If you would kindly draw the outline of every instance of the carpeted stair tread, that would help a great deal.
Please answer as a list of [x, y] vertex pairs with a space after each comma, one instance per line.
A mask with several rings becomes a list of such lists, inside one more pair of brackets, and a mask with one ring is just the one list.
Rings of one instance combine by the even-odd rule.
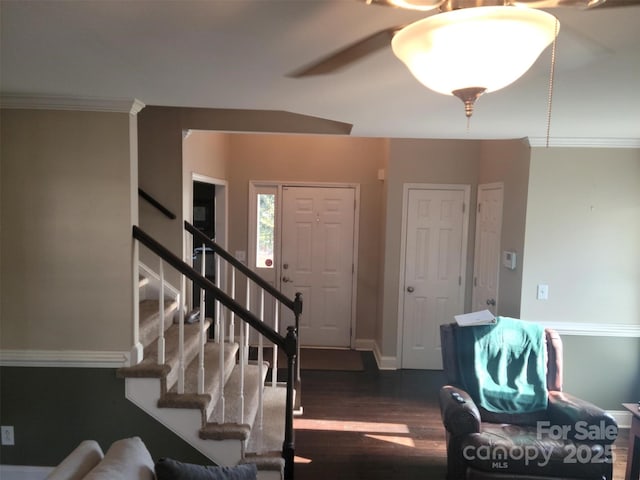
[[221, 344], [214, 342], [207, 342], [204, 349], [205, 353], [204, 363], [205, 367], [205, 382], [203, 394], [197, 394], [198, 384], [199, 356], [196, 355], [185, 371], [185, 383], [184, 394], [178, 394], [177, 389], [177, 384], [174, 384], [168, 392], [159, 399], [158, 406], [162, 408], [197, 408], [203, 410], [203, 419], [206, 419], [213, 409], [212, 400], [216, 401], [220, 394], [220, 349], [224, 347], [224, 376], [225, 382], [230, 376], [235, 364], [235, 359], [238, 348], [236, 343], [227, 343]]
[[255, 364], [245, 365], [244, 411], [244, 415], [241, 419], [240, 406], [240, 365], [236, 365], [225, 387], [225, 408], [223, 421], [222, 409], [221, 405], [217, 404], [207, 423], [200, 431], [200, 438], [218, 439], [229, 438], [222, 436], [226, 434], [239, 435], [230, 438], [248, 439], [255, 419], [258, 412], [258, 393], [260, 388], [264, 388], [264, 380], [267, 370], [267, 363], [261, 368]]
[[284, 440], [285, 410], [286, 404], [286, 385], [279, 384], [274, 387], [269, 384], [264, 388], [263, 399], [263, 425], [261, 429], [256, 425], [253, 426], [249, 440], [246, 449], [247, 453], [260, 453], [274, 451], [279, 451], [282, 447]]
[[[119, 377], [154, 378], [159, 378], [164, 379], [163, 386], [163, 392], [177, 380], [178, 371], [179, 355], [178, 336], [179, 338], [179, 325], [173, 323], [165, 334], [165, 364], [158, 364], [157, 360], [158, 356], [158, 345], [156, 340], [144, 349], [144, 357], [142, 361], [135, 366], [120, 368], [117, 373]], [[184, 325], [184, 348], [185, 362], [189, 363], [193, 357], [197, 354], [197, 349], [199, 342], [199, 337], [200, 327], [199, 323]], [[210, 322], [207, 318], [204, 328], [208, 328]]]
[[[145, 348], [149, 345], [159, 336], [159, 328], [160, 316], [158, 300], [142, 300], [139, 304], [139, 333], [140, 341]], [[174, 313], [177, 309], [177, 302], [174, 300], [165, 300], [165, 331], [169, 329], [173, 323], [173, 317]]]
[[280, 471], [283, 475], [285, 463], [281, 451], [272, 451], [259, 454], [253, 453], [246, 453], [242, 463], [251, 463], [256, 464], [258, 470], [265, 471]]
[[210, 440], [237, 440], [244, 441], [250, 437], [251, 426], [247, 424], [228, 423], [220, 424], [208, 424], [200, 430], [199, 434], [200, 438]]

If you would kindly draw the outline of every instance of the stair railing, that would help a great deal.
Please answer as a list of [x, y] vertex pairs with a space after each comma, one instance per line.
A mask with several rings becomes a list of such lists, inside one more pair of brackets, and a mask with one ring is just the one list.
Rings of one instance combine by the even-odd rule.
[[[193, 245], [203, 245], [203, 252], [202, 265], [205, 261], [204, 254], [205, 247], [217, 254], [216, 267], [221, 258], [231, 267], [231, 295], [235, 299], [236, 270], [246, 277], [246, 289], [245, 308], [251, 311], [251, 284], [256, 285], [260, 290], [259, 308], [260, 312], [259, 317], [263, 322], [265, 317], [264, 310], [265, 294], [270, 295], [274, 300], [274, 330], [278, 331], [279, 327], [280, 307], [282, 306], [290, 310], [294, 315], [296, 332], [299, 333], [299, 323], [302, 306], [301, 294], [297, 293], [295, 299], [291, 300], [280, 291], [243, 263], [237, 259], [214, 241], [210, 239], [190, 223], [185, 221], [184, 226], [185, 230], [193, 236]], [[275, 387], [277, 380], [278, 358], [278, 345], [274, 344], [271, 361], [272, 373], [272, 382]], [[295, 372], [296, 384], [296, 403], [298, 407], [301, 399], [300, 384], [300, 369], [299, 364], [300, 352], [298, 347]], [[240, 342], [241, 348], [248, 348], [249, 337], [245, 330], [244, 341]], [[218, 266], [216, 280], [220, 288], [220, 277]], [[262, 349], [259, 343], [257, 355], [262, 356]], [[231, 336], [233, 331], [231, 327], [233, 321], [231, 316], [229, 332]]]
[[[193, 286], [201, 289], [201, 332], [204, 328], [204, 298], [203, 291], [210, 295], [236, 317], [240, 318], [244, 323], [240, 329], [240, 341], [241, 349], [239, 365], [242, 385], [244, 382], [244, 366], [248, 353], [241, 348], [248, 338], [248, 327], [252, 328], [260, 335], [259, 339], [265, 338], [274, 345], [274, 349], [281, 347], [287, 358], [287, 370], [284, 439], [282, 453], [285, 464], [284, 480], [293, 480], [295, 443], [293, 427], [294, 393], [296, 386], [296, 377], [298, 346], [297, 331], [302, 310], [302, 296], [297, 292], [295, 300], [290, 300], [223, 249], [205, 236], [186, 221], [185, 228], [200, 242], [210, 248], [234, 268], [247, 276], [247, 287], [253, 282], [270, 294], [293, 312], [296, 325], [287, 327], [287, 336], [282, 336], [249, 309], [249, 288], [247, 288], [247, 307], [243, 306], [211, 281], [204, 276], [204, 271], [198, 272], [138, 227], [133, 225], [133, 237], [161, 258], [161, 265], [166, 263], [182, 274], [181, 279], [181, 294], [178, 300], [180, 353], [180, 370], [178, 380], [178, 393], [184, 393], [184, 356], [183, 352], [184, 334], [184, 310], [182, 301], [185, 290], [185, 277], [193, 281]], [[201, 333], [201, 345], [199, 364], [204, 386], [204, 334]], [[224, 322], [220, 321], [219, 341], [224, 342]], [[205, 261], [203, 248], [202, 266]], [[200, 375], [198, 381], [200, 392]], [[220, 282], [218, 275], [216, 282]], [[259, 357], [263, 356], [259, 350]]]
[[165, 216], [170, 219], [177, 219], [176, 215], [163, 205], [157, 200], [152, 196], [145, 191], [138, 187], [138, 192], [139, 196], [145, 200], [151, 205], [161, 212]]

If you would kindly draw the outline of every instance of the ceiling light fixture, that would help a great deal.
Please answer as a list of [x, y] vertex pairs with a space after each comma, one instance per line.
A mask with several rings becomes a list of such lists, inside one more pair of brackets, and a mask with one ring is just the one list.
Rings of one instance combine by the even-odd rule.
[[457, 96], [465, 103], [465, 113], [468, 118], [472, 115], [475, 101], [480, 95], [506, 87], [518, 79], [530, 68], [546, 47], [552, 43], [558, 32], [559, 25], [555, 16], [540, 10], [514, 6], [482, 6], [454, 10], [434, 15], [406, 26], [395, 35], [392, 41], [393, 52], [422, 84], [439, 93]]

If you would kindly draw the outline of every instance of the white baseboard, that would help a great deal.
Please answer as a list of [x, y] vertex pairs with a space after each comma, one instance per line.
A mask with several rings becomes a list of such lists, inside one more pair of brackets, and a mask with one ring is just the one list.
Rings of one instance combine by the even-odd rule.
[[354, 346], [355, 350], [362, 351], [373, 351], [375, 347], [375, 340], [371, 339], [356, 339], [355, 342]]
[[4, 480], [44, 480], [53, 469], [54, 467], [19, 466], [9, 465], [0, 465], [0, 477]]
[[379, 370], [397, 370], [397, 358], [394, 356], [383, 356], [381, 352], [377, 343], [374, 343], [373, 353]]
[[619, 428], [630, 428], [631, 424], [632, 417], [631, 412], [624, 410], [612, 410], [606, 412], [613, 416], [617, 423]]

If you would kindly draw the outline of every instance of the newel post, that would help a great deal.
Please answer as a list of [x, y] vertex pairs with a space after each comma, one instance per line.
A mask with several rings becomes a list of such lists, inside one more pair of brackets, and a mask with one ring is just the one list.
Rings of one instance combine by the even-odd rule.
[[296, 328], [290, 325], [287, 329], [287, 335], [285, 341], [285, 351], [287, 355], [287, 361], [288, 365], [287, 374], [285, 426], [285, 433], [283, 445], [283, 457], [285, 462], [284, 473], [284, 480], [293, 480], [294, 474], [295, 441], [294, 437], [293, 418], [294, 389], [295, 375], [294, 369], [296, 361], [296, 354], [298, 347]]

